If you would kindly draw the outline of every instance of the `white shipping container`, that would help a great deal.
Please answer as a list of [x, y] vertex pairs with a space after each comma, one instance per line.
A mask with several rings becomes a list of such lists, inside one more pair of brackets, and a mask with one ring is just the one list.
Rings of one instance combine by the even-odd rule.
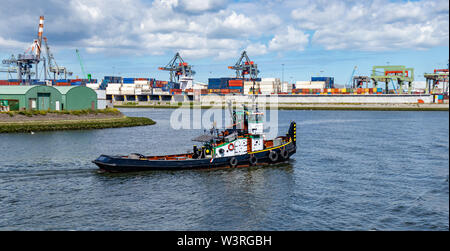
[[101, 84], [86, 84], [86, 87], [96, 90], [99, 89], [100, 85]]
[[136, 80], [133, 82], [137, 85], [148, 85], [149, 83], [149, 81], [145, 80]]
[[321, 89], [325, 88], [326, 83], [323, 81], [316, 81], [312, 82], [310, 81], [297, 81], [296, 85], [296, 89]]
[[121, 84], [113, 84], [109, 83], [107, 86], [107, 88], [117, 88], [117, 89], [121, 87], [123, 85]]
[[110, 90], [106, 89], [106, 94], [109, 95], [121, 95], [121, 94], [120, 90]]
[[124, 95], [135, 95], [135, 90], [134, 88], [132, 89], [121, 89], [121, 94]]

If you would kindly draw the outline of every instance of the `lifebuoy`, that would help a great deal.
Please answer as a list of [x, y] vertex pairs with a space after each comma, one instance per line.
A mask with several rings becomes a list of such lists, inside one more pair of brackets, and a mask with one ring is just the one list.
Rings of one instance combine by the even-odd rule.
[[230, 143], [228, 146], [228, 150], [233, 151], [234, 150], [234, 146], [233, 143]]
[[280, 153], [282, 158], [284, 159], [288, 159], [289, 158], [289, 154], [287, 150], [284, 148], [283, 148]]
[[278, 159], [278, 153], [275, 151], [270, 151], [269, 156], [269, 158], [272, 162], [276, 162]]
[[238, 160], [234, 157], [233, 156], [230, 160], [230, 166], [234, 168], [235, 167], [238, 165]]
[[250, 165], [256, 165], [257, 163], [257, 158], [253, 155], [251, 155], [251, 158], [250, 156], [249, 161]]

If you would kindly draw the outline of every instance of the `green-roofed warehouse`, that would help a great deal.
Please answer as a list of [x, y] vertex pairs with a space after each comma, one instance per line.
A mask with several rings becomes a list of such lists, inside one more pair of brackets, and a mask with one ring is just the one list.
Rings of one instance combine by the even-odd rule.
[[30, 86], [0, 86], [0, 107], [9, 107], [10, 111], [19, 110], [72, 110], [93, 109], [97, 109], [97, 94], [93, 89], [83, 86], [58, 86], [32, 85]]
[[31, 86], [0, 86], [0, 105], [9, 106], [10, 110], [27, 110], [31, 109], [36, 110], [60, 110], [62, 102], [62, 96], [60, 92], [55, 88], [51, 86], [35, 85]]
[[62, 96], [62, 103], [61, 110], [77, 110], [90, 109], [94, 110], [97, 109], [97, 93], [92, 89], [88, 87], [82, 86], [55, 86], [54, 88], [60, 92]]

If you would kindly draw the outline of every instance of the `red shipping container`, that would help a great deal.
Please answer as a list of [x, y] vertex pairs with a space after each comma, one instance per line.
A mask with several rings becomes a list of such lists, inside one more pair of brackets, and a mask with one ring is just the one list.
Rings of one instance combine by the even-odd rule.
[[71, 86], [71, 84], [66, 82], [58, 82], [57, 81], [56, 86]]
[[13, 86], [20, 85], [20, 82], [9, 82], [9, 85], [15, 85]]
[[230, 80], [228, 81], [229, 85], [229, 86], [238, 87], [243, 86], [243, 80]]

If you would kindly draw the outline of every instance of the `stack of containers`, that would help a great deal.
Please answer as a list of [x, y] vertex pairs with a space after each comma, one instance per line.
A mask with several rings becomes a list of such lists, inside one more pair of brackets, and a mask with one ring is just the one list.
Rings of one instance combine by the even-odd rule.
[[[81, 79], [71, 79], [70, 82], [71, 85], [76, 86], [81, 86], [83, 82], [83, 80]], [[85, 81], [84, 83], [86, 83]]]
[[133, 82], [134, 82], [135, 91], [135, 95], [147, 94], [151, 93], [150, 92], [149, 82], [147, 78], [135, 78]]
[[436, 96], [437, 100], [437, 103], [442, 104], [443, 104], [444, 98], [444, 96], [442, 95], [438, 95]]
[[220, 93], [220, 91], [223, 87], [223, 82], [221, 78], [209, 78], [208, 81], [208, 88], [210, 93]]
[[293, 89], [293, 84], [287, 83], [289, 82], [284, 82], [283, 84], [282, 82], [281, 89], [281, 93], [285, 94], [290, 93], [292, 93]]
[[20, 83], [19, 79], [9, 79], [8, 81], [8, 85], [20, 85]]
[[104, 79], [105, 80], [109, 83], [122, 83], [123, 78], [121, 77], [109, 76], [105, 76]]
[[121, 94], [120, 91], [122, 84], [118, 83], [109, 83], [106, 88], [106, 94], [109, 95], [119, 95]]
[[381, 88], [377, 88], [377, 94], [383, 94], [383, 89]]
[[279, 87], [279, 79], [271, 78], [263, 78], [260, 83], [259, 85], [261, 94], [267, 94], [278, 93]]
[[[260, 81], [255, 81], [255, 83], [252, 81], [244, 81], [244, 93], [247, 94], [254, 94], [253, 86], [257, 89], [260, 83]], [[258, 91], [255, 90], [259, 95], [260, 91]]]
[[161, 81], [161, 83], [162, 87], [161, 87], [163, 94], [168, 94], [170, 93], [170, 89], [169, 82], [167, 81]]
[[65, 80], [56, 80], [56, 86], [70, 86], [71, 84], [69, 80], [63, 79]]
[[137, 78], [134, 80], [136, 91], [136, 95], [147, 94], [151, 94], [151, 89], [150, 82], [148, 78]]
[[243, 92], [244, 82], [242, 79], [233, 79], [228, 81], [228, 85], [229, 87], [230, 93], [241, 93]]
[[334, 78], [332, 77], [312, 77], [311, 80], [311, 82], [325, 82], [325, 88], [334, 88]]
[[125, 84], [134, 84], [135, 79], [133, 78], [123, 78], [123, 79], [122, 83]]
[[134, 78], [123, 78], [122, 85], [120, 89], [121, 94], [124, 95], [135, 95], [135, 87]]

